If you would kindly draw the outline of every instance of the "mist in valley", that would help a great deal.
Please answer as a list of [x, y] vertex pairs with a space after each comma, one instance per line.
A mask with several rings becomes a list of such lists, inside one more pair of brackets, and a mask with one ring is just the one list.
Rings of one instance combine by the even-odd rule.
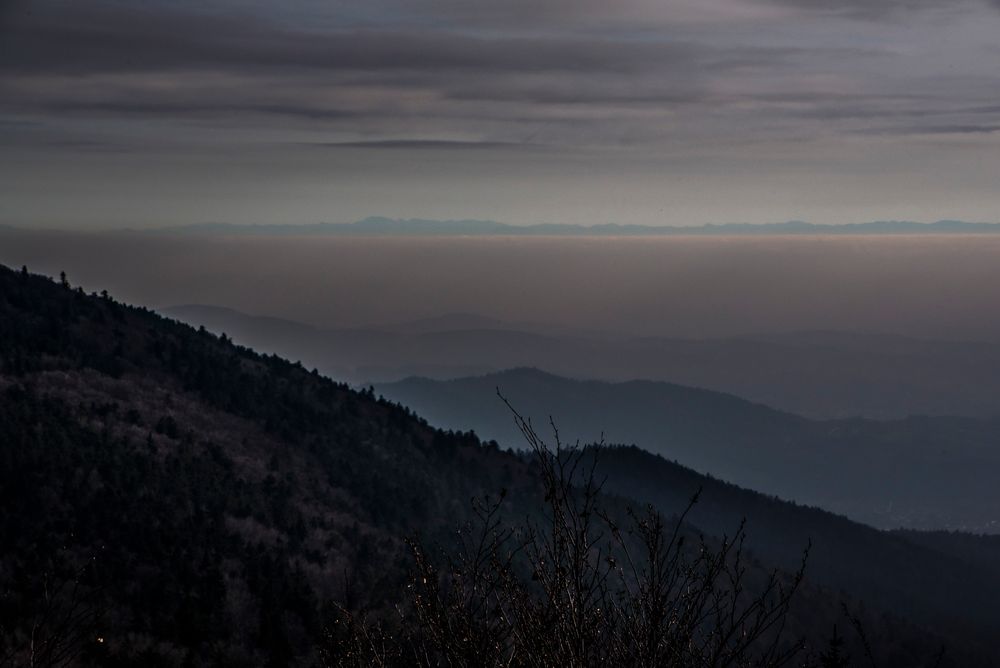
[[1000, 342], [1000, 237], [979, 235], [858, 237], [483, 238], [426, 238], [222, 237], [136, 232], [79, 233], [8, 230], [0, 232], [0, 261], [53, 275], [63, 271], [89, 290], [108, 289], [124, 299], [158, 308], [194, 304], [228, 307], [251, 315], [273, 316], [330, 329], [379, 326], [452, 314], [475, 314], [525, 329], [636, 337], [721, 338], [821, 330], [892, 334], [916, 338]]

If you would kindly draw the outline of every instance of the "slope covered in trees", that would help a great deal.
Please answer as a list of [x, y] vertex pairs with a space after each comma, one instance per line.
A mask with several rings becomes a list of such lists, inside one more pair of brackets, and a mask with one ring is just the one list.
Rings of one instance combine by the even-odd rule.
[[434, 431], [403, 409], [351, 390], [278, 359], [261, 357], [213, 335], [37, 277], [0, 269], [0, 536], [4, 598], [0, 602], [3, 626], [12, 644], [26, 643], [33, 622], [45, 619], [44, 591], [54, 582], [82, 581], [83, 591], [99, 593], [103, 609], [90, 636], [105, 639], [92, 652], [125, 652], [144, 665], [178, 665], [189, 658], [225, 657], [225, 664], [281, 664], [311, 651], [323, 631], [323, 602], [348, 596], [382, 602], [399, 587], [401, 540], [418, 528], [431, 536], [467, 516], [469, 497], [503, 485], [517, 490], [516, 460], [491, 463], [499, 455], [470, 436]]

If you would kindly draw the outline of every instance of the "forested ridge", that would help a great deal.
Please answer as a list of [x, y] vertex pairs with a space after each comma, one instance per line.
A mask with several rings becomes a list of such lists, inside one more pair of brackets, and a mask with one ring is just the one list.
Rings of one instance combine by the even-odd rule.
[[468, 434], [448, 434], [431, 429], [409, 412], [275, 358], [262, 357], [214, 336], [102, 297], [93, 297], [44, 278], [0, 270], [0, 488], [3, 597], [0, 604], [6, 643], [23, 643], [34, 619], [42, 617], [45, 587], [80, 579], [101, 610], [91, 635], [104, 638], [87, 651], [127, 656], [145, 666], [222, 660], [225, 665], [285, 664], [310, 652], [322, 634], [326, 602], [348, 595], [362, 602], [388, 600], [403, 578], [401, 539], [418, 528], [432, 536], [466, 517], [469, 498], [489, 488], [516, 487], [513, 457], [494, 467], [480, 465], [499, 455]]

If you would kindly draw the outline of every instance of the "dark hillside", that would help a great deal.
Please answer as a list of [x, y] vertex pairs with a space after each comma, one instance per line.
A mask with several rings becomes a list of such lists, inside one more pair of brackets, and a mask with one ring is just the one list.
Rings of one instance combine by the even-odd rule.
[[999, 554], [995, 537], [925, 532], [883, 532], [820, 509], [793, 504], [708, 477], [633, 446], [605, 448], [595, 451], [598, 473], [606, 478], [606, 490], [665, 509], [680, 507], [692, 495], [700, 491], [700, 500], [688, 519], [707, 533], [720, 535], [744, 519], [753, 530], [748, 532], [747, 544], [762, 561], [789, 569], [795, 567], [803, 544], [812, 543], [809, 565], [810, 579], [836, 590], [862, 593], [866, 603], [936, 626], [943, 611], [954, 621], [956, 633], [976, 627], [974, 636], [987, 637], [1000, 626], [1000, 611], [994, 603], [1000, 588], [1000, 561], [989, 559]]
[[283, 665], [296, 656], [308, 656], [323, 627], [323, 602], [343, 595], [380, 602], [392, 598], [402, 580], [401, 539], [419, 530], [431, 538], [454, 527], [468, 515], [468, 498], [488, 490], [532, 484], [516, 459], [481, 446], [474, 436], [433, 431], [406, 410], [336, 384], [279, 359], [263, 357], [204, 332], [45, 280], [0, 268], [0, 516], [2, 597], [0, 619], [16, 643], [26, 641], [24, 619], [41, 619], [40, 592], [53, 581], [70, 582], [83, 566], [84, 590], [99, 589], [107, 608], [93, 634], [106, 640], [92, 650], [127, 655], [145, 665], [224, 658], [225, 665]]

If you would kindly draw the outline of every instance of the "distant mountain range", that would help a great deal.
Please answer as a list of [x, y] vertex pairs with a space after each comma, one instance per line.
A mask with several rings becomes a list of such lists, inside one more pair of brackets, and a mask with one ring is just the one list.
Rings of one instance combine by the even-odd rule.
[[389, 382], [412, 376], [446, 379], [524, 367], [536, 367], [566, 377], [621, 381], [639, 378], [664, 381], [725, 392], [805, 416], [822, 418], [860, 416], [897, 419], [911, 415], [952, 415], [1000, 418], [1000, 344], [965, 342], [927, 341], [892, 335], [843, 332], [805, 332], [725, 339], [633, 338], [598, 332], [578, 332], [543, 324], [505, 322], [473, 314], [453, 314], [416, 321], [342, 329], [323, 329], [283, 319], [250, 315], [215, 306], [191, 305], [161, 309], [167, 316], [229, 336], [260, 351], [282, 355], [350, 383]]
[[474, 430], [480, 437], [497, 440], [502, 446], [518, 445], [521, 436], [496, 393], [498, 388], [520, 412], [542, 426], [552, 417], [566, 442], [591, 443], [603, 438], [614, 444], [634, 444], [699, 471], [744, 486], [799, 502], [825, 508], [880, 528], [959, 529], [1000, 534], [1000, 420], [939, 417], [883, 421], [856, 419], [812, 421], [726, 394], [660, 382], [638, 381], [615, 383], [570, 380], [532, 369], [518, 369], [495, 374], [445, 381], [416, 378], [376, 386], [376, 391], [415, 410], [439, 428]]
[[762, 224], [738, 223], [709, 224], [698, 226], [664, 226], [610, 223], [591, 225], [545, 223], [529, 225], [515, 225], [487, 220], [456, 220], [394, 219], [382, 217], [370, 217], [351, 223], [279, 224], [249, 224], [207, 223], [165, 228], [155, 231], [162, 232], [194, 234], [248, 235], [413, 236], [644, 236], [689, 235], [872, 235], [899, 234], [1000, 234], [1000, 223], [975, 223], [952, 220], [923, 223], [907, 221], [883, 221], [827, 225], [796, 221]]

